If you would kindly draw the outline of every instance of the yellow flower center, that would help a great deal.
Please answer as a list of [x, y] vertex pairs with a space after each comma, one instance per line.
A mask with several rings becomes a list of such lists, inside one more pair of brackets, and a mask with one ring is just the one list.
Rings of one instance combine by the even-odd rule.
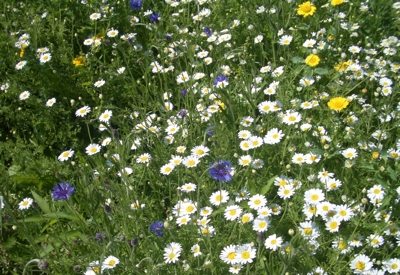
[[364, 270], [365, 268], [365, 263], [364, 262], [360, 262], [360, 261], [356, 263], [356, 266], [357, 270]]
[[250, 258], [250, 253], [248, 251], [244, 251], [242, 254], [242, 259], [246, 259]]
[[227, 256], [228, 259], [230, 260], [234, 260], [236, 256], [236, 253], [234, 252], [230, 252]]

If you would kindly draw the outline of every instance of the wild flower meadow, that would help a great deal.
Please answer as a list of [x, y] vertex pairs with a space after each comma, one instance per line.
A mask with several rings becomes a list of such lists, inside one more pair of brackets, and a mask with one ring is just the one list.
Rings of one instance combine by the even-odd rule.
[[24, 1], [2, 0], [0, 23], [0, 151], [0, 274], [288, 274], [400, 274], [400, 165], [400, 76], [400, 2], [379, 0], [373, 1], [331, 0], [327, 1], [149, 0], [58, 0]]

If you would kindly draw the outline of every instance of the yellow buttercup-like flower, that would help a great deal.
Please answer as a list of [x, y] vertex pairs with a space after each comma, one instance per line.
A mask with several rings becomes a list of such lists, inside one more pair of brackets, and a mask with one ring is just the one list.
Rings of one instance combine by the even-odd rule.
[[329, 108], [332, 110], [339, 111], [343, 110], [344, 109], [348, 106], [349, 102], [346, 98], [342, 97], [337, 97], [333, 98], [327, 103]]
[[331, 4], [332, 6], [336, 6], [341, 4], [345, 1], [343, 0], [331, 0]]
[[303, 16], [304, 17], [310, 16], [314, 14], [317, 8], [313, 5], [312, 5], [310, 1], [308, 1], [299, 5], [297, 11], [298, 14]]
[[313, 67], [317, 66], [320, 62], [320, 58], [316, 55], [315, 54], [311, 54], [305, 59], [305, 63], [310, 66]]
[[79, 56], [75, 58], [74, 58], [72, 62], [75, 66], [76, 67], [85, 65], [84, 64], [85, 58], [83, 56]]
[[350, 61], [346, 61], [344, 62], [343, 62], [339, 64], [335, 65], [334, 69], [337, 71], [345, 71], [349, 65], [353, 64], [354, 63]]

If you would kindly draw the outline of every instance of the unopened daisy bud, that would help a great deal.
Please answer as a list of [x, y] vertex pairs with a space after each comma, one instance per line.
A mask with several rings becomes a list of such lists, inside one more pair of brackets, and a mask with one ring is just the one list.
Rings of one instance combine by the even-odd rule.
[[108, 154], [106, 152], [103, 156], [105, 157], [103, 158], [107, 158], [108, 156]]
[[75, 165], [75, 161], [71, 161], [71, 165], [75, 166], [73, 165]]
[[82, 98], [83, 97], [78, 97], [78, 101], [79, 99], [81, 102]]
[[318, 53], [317, 49], [313, 49], [312, 52], [313, 54], [317, 54]]
[[377, 265], [381, 265], [381, 261], [379, 260], [377, 260], [376, 263]]
[[345, 59], [347, 57], [346, 53], [343, 52], [341, 55], [341, 58]]
[[101, 94], [99, 94], [99, 99], [103, 99], [103, 95]]
[[366, 217], [367, 215], [367, 213], [366, 212], [362, 212], [362, 217]]
[[329, 144], [325, 144], [324, 147], [325, 151], [326, 150], [330, 148]]
[[75, 100], [71, 99], [70, 102], [71, 106], [73, 106], [75, 102]]
[[252, 173], [255, 174], [256, 172], [256, 170], [252, 169]]
[[287, 164], [286, 167], [286, 169], [290, 169], [291, 168], [290, 164]]
[[164, 228], [168, 228], [169, 227], [169, 223], [168, 222], [164, 222]]
[[385, 170], [385, 167], [382, 166], [378, 169], [382, 172], [386, 171]]
[[364, 204], [367, 204], [368, 203], [368, 199], [366, 198], [362, 198], [361, 202]]
[[363, 195], [364, 194], [367, 192], [366, 188], [363, 188], [362, 191]]
[[362, 93], [367, 93], [368, 90], [365, 88], [363, 88], [362, 91]]
[[12, 229], [15, 230], [17, 229], [17, 226], [13, 225], [15, 226], [12, 226]]
[[293, 202], [289, 202], [289, 206], [293, 206]]
[[295, 232], [293, 229], [289, 229], [288, 232], [289, 235], [292, 236], [296, 233]]

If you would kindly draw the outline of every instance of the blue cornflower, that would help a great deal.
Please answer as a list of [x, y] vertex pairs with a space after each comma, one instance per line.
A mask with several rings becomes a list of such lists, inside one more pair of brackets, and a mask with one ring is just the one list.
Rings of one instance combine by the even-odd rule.
[[66, 200], [73, 194], [75, 190], [73, 186], [70, 184], [66, 182], [60, 182], [53, 187], [52, 193], [52, 197], [56, 200]]
[[210, 167], [212, 167], [209, 171], [210, 176], [214, 179], [223, 182], [223, 183], [228, 182], [233, 179], [232, 178], [232, 174], [233, 170], [232, 166], [230, 162], [225, 160], [220, 160], [210, 164]]
[[203, 32], [204, 30], [204, 32], [207, 36], [211, 36], [212, 34], [212, 30], [211, 29], [206, 27], [207, 28], [204, 28]]
[[160, 13], [157, 13], [153, 12], [150, 16], [150, 22], [153, 22], [158, 23], [160, 17]]
[[207, 129], [206, 132], [206, 133], [208, 136], [212, 136], [213, 134], [213, 124], [210, 124]]
[[139, 10], [142, 6], [142, 0], [131, 0], [130, 2], [130, 6], [132, 10]]
[[135, 236], [135, 238], [130, 241], [129, 240], [129, 245], [132, 247], [137, 245], [138, 244], [138, 240]]
[[221, 75], [219, 76], [217, 76], [214, 82], [214, 86], [218, 87], [219, 88], [225, 87], [228, 86], [229, 82], [228, 81], [228, 77]]
[[95, 235], [94, 239], [99, 241], [99, 244], [102, 244], [103, 243], [103, 239], [107, 238], [106, 237], [106, 234], [102, 233], [96, 233], [96, 237]]
[[178, 114], [178, 117], [184, 118], [183, 117], [187, 116], [188, 112], [189, 111], [185, 109], [181, 109]]
[[150, 230], [154, 233], [161, 237], [163, 237], [164, 236], [162, 231], [164, 228], [164, 223], [161, 221], [157, 221], [153, 222], [150, 226]]
[[181, 95], [184, 96], [188, 93], [188, 90], [187, 89], [183, 89], [181, 92]]

